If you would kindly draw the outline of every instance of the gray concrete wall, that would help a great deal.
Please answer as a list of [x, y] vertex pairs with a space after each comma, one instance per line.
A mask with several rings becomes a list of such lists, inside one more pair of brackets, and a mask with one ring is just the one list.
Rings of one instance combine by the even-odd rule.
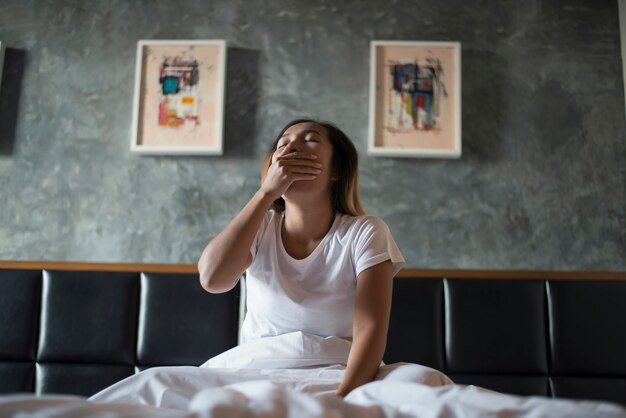
[[[261, 156], [281, 126], [295, 116], [308, 115], [334, 121], [353, 138], [361, 156], [361, 191], [366, 210], [386, 219], [410, 267], [599, 270], [626, 270], [626, 136], [618, 8], [616, 0], [512, 1], [324, 1], [284, 0], [268, 1], [221, 0], [137, 1], [3, 0], [0, 4], [0, 38], [8, 47], [0, 107], [0, 259], [194, 263], [206, 242], [240, 209], [258, 187]], [[463, 157], [458, 160], [373, 158], [366, 155], [370, 39], [461, 41], [462, 45]], [[129, 153], [136, 41], [140, 39], [191, 39], [226, 39], [229, 45], [224, 157], [147, 157]]]
[[[622, 64], [626, 59], [626, 0], [617, 0], [619, 11], [620, 41], [622, 45]], [[622, 65], [622, 72], [624, 80], [624, 84], [626, 84], [626, 65]]]

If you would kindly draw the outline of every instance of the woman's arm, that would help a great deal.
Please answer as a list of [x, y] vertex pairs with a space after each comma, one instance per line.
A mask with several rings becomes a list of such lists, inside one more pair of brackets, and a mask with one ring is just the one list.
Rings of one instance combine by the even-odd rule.
[[275, 161], [269, 168], [260, 188], [246, 205], [221, 232], [210, 241], [202, 253], [198, 263], [201, 283], [204, 289], [212, 293], [223, 293], [233, 288], [245, 270], [253, 260], [250, 251], [251, 246], [265, 214], [275, 199], [279, 198], [294, 181], [312, 180], [319, 175], [321, 165], [314, 161], [317, 157], [310, 153], [304, 152], [291, 152], [283, 151], [276, 154]]
[[223, 293], [233, 288], [245, 270], [253, 260], [250, 251], [251, 246], [265, 214], [274, 200], [271, 195], [260, 189], [245, 206], [218, 235], [211, 240], [201, 254], [198, 264], [198, 268], [200, 275], [200, 281], [204, 289], [212, 293]]
[[358, 275], [356, 294], [353, 328], [353, 341], [344, 377], [337, 391], [337, 395], [344, 396], [357, 387], [373, 380], [377, 373], [385, 351], [391, 304], [393, 281], [392, 264], [388, 259], [363, 271]]

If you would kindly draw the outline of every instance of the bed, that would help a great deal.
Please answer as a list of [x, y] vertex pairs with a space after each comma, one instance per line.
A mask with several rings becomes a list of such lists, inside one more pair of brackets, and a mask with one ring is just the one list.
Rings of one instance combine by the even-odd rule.
[[[216, 355], [237, 345], [238, 330], [245, 308], [240, 287], [221, 295], [208, 294], [199, 286], [195, 265], [64, 263], [44, 262], [0, 262], [0, 416], [92, 416], [107, 413], [111, 416], [269, 416], [409, 416], [422, 417], [489, 416], [626, 416], [626, 327], [626, 273], [441, 270], [403, 269], [395, 279], [392, 311], [385, 363], [378, 380], [358, 389], [342, 399], [331, 394], [343, 371], [335, 368], [296, 368], [264, 370], [208, 370], [197, 367]], [[156, 375], [163, 365], [188, 373], [210, 373], [210, 380], [188, 397], [185, 408], [171, 409], [115, 402], [97, 402], [86, 399], [102, 389], [139, 372], [153, 369]]]

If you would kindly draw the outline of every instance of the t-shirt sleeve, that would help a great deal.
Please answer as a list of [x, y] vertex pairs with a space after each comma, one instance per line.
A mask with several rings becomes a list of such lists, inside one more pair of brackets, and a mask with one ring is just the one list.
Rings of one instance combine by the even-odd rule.
[[364, 270], [375, 265], [387, 260], [391, 260], [394, 277], [404, 265], [405, 261], [398, 247], [395, 242], [387, 225], [382, 219], [374, 216], [367, 216], [363, 220], [356, 233], [355, 239], [353, 243], [354, 247], [354, 258], [357, 277]]
[[275, 214], [274, 210], [268, 210], [264, 216], [264, 217], [254, 239], [250, 249], [250, 253], [253, 259], [255, 258], [259, 244], [272, 219]]

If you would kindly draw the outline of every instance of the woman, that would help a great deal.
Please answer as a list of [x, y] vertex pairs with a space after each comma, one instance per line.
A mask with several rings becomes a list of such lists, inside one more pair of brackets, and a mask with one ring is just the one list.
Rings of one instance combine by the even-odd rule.
[[297, 393], [346, 395], [353, 389], [376, 378], [406, 380], [436, 385], [449, 382], [440, 373], [421, 366], [396, 364], [379, 369], [385, 348], [392, 292], [392, 278], [405, 262], [385, 223], [377, 217], [363, 215], [357, 188], [357, 154], [353, 145], [343, 132], [331, 124], [302, 119], [290, 123], [283, 129], [267, 155], [260, 188], [241, 211], [205, 248], [198, 263], [201, 284], [208, 292], [217, 293], [231, 290], [246, 271], [247, 312], [242, 326], [240, 345], [208, 360], [202, 367], [183, 366], [155, 367], [126, 378], [91, 397], [91, 401], [135, 403], [175, 409], [186, 410], [195, 402], [221, 402], [222, 395], [206, 393], [239, 384], [270, 381]]
[[[325, 356], [329, 364], [336, 361], [348, 363], [336, 394], [344, 396], [353, 389], [374, 379], [384, 354], [390, 312], [393, 277], [405, 262], [385, 223], [377, 217], [364, 215], [359, 201], [357, 152], [345, 134], [332, 124], [306, 119], [291, 121], [281, 132], [266, 157], [261, 187], [241, 211], [204, 249], [198, 264], [202, 286], [209, 292], [220, 293], [232, 289], [245, 271], [247, 290], [247, 313], [241, 329], [241, 342], [245, 344], [265, 338], [298, 333], [299, 338], [307, 338], [303, 345], [320, 344], [323, 352], [332, 340], [331, 354]], [[208, 362], [207, 367], [222, 367], [227, 364], [219, 355], [217, 361]], [[305, 363], [311, 366], [320, 366], [325, 361], [317, 359], [317, 363]], [[348, 359], [341, 359], [343, 351]]]

